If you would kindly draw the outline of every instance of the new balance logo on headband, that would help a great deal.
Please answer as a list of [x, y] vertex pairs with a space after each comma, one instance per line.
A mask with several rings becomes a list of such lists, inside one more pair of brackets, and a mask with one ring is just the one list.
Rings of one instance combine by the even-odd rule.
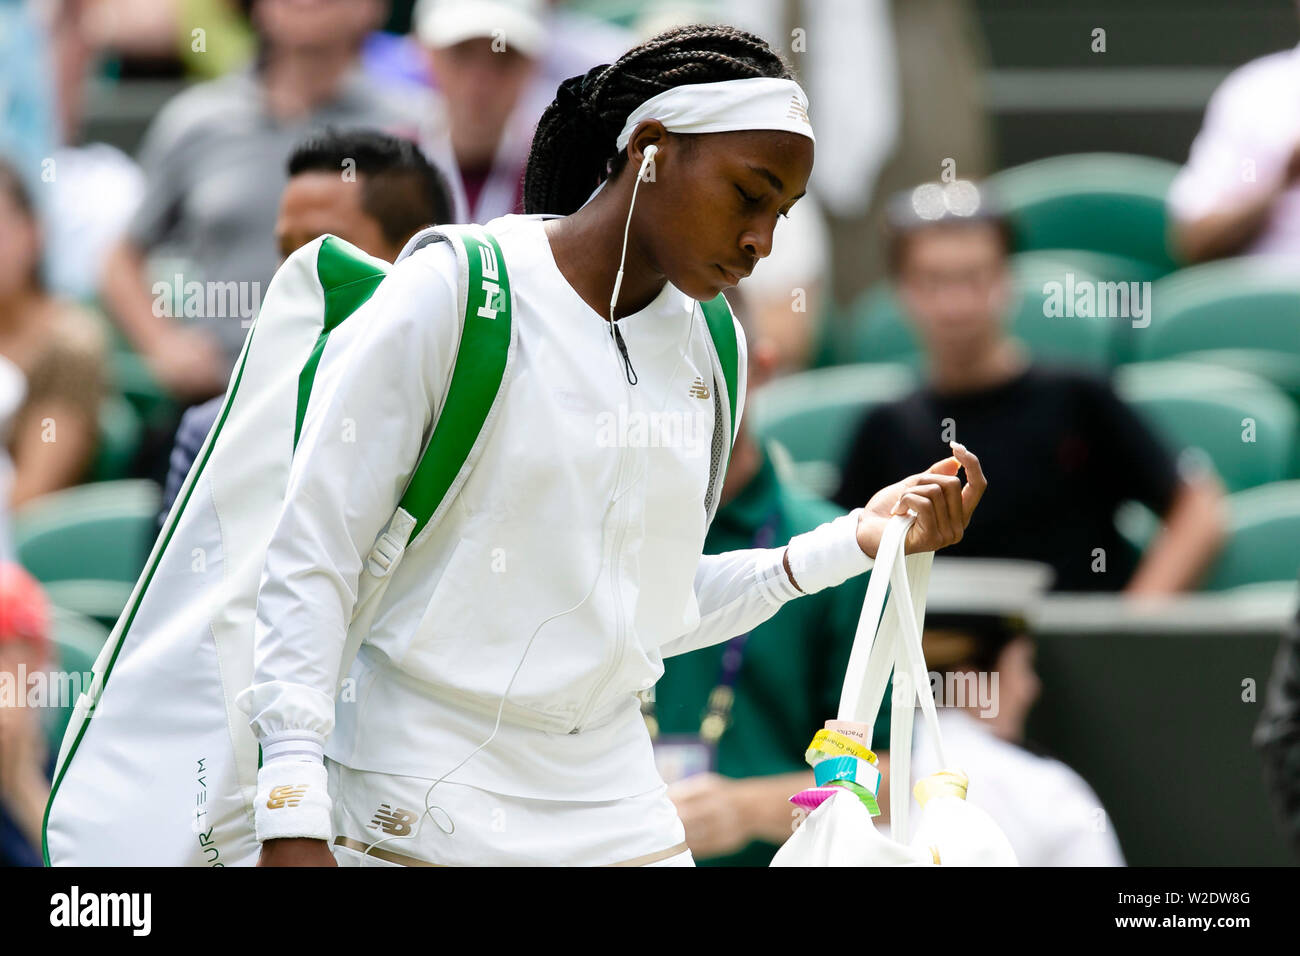
[[787, 118], [809, 122], [808, 114], [806, 109], [800, 101], [798, 95], [792, 95], [789, 107], [787, 111]]

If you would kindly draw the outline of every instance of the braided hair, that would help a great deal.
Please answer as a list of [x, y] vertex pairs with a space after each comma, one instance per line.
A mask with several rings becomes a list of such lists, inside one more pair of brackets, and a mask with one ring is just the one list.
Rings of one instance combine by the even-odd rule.
[[794, 79], [793, 71], [780, 54], [757, 36], [729, 26], [697, 24], [670, 29], [630, 50], [613, 64], [597, 66], [584, 75], [566, 79], [537, 124], [524, 177], [524, 206], [526, 214], [550, 213], [567, 215], [579, 209], [600, 182], [617, 174], [626, 160], [626, 151], [616, 151], [616, 139], [631, 112], [649, 98], [676, 86], [759, 77]]

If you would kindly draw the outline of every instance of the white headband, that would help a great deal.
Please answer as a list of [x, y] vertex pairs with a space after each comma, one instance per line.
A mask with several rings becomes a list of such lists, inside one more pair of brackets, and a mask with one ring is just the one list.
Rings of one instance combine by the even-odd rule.
[[795, 81], [784, 79], [760, 77], [675, 86], [647, 100], [631, 112], [616, 141], [616, 149], [621, 152], [627, 145], [636, 127], [645, 120], [656, 119], [670, 132], [690, 134], [750, 130], [781, 130], [803, 135], [815, 141], [807, 112], [808, 102], [806, 94]]

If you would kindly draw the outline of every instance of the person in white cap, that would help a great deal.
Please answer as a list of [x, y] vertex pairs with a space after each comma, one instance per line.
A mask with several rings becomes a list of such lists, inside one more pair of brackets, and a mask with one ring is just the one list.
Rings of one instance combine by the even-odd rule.
[[413, 32], [426, 53], [429, 69], [438, 89], [431, 116], [422, 134], [423, 147], [450, 176], [457, 206], [457, 221], [483, 223], [502, 215], [522, 211], [522, 177], [535, 124], [554, 92], [535, 82], [548, 39], [543, 0], [420, 0], [413, 9]]
[[[951, 557], [935, 559], [930, 575], [923, 645], [948, 761], [971, 778], [967, 799], [988, 813], [1008, 837], [1022, 866], [1124, 866], [1125, 862], [1111, 822], [1099, 799], [1082, 777], [1063, 762], [1031, 752], [1023, 746], [1026, 718], [1041, 689], [1033, 667], [1033, 642], [1029, 623], [1054, 574], [1048, 565], [1029, 561]], [[931, 738], [922, 725], [916, 732], [911, 766], [914, 781], [942, 769]], [[909, 818], [914, 831], [923, 817], [915, 798]]]
[[[959, 541], [986, 486], [978, 458], [961, 446], [925, 473], [904, 477], [847, 514], [777, 545], [702, 556], [733, 424], [744, 412], [744, 333], [729, 310], [715, 323], [702, 314], [770, 252], [776, 221], [804, 192], [812, 167], [814, 139], [805, 96], [782, 58], [755, 36], [724, 26], [689, 26], [658, 35], [610, 64], [565, 81], [540, 121], [525, 179], [526, 213], [485, 224], [508, 274], [518, 344], [479, 459], [440, 523], [414, 538], [382, 597], [338, 700], [339, 670], [363, 561], [392, 515], [443, 401], [459, 332], [459, 262], [447, 243], [413, 241], [370, 299], [331, 336], [302, 425], [282, 512], [271, 534], [258, 597], [253, 681], [237, 698], [262, 748], [255, 819], [262, 865], [693, 865], [681, 822], [658, 772], [638, 696], [663, 674], [663, 658], [727, 640], [770, 618], [783, 603], [867, 571], [891, 513], [915, 512], [908, 550], [933, 550]], [[650, 441], [645, 430], [607, 431], [609, 420], [699, 422], [704, 440]], [[734, 381], [715, 375], [718, 329], [734, 335]]]

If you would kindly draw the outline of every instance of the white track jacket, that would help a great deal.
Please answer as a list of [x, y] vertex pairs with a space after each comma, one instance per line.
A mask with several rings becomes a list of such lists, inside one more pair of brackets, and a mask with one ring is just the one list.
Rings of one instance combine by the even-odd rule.
[[[434, 243], [401, 260], [366, 305], [331, 335], [323, 355], [278, 522], [271, 537], [258, 598], [254, 683], [238, 699], [268, 757], [309, 740], [325, 744], [325, 755], [356, 769], [438, 779], [490, 737], [503, 695], [508, 696], [496, 737], [446, 779], [501, 793], [540, 799], [607, 800], [644, 793], [661, 785], [636, 693], [652, 686], [663, 672], [662, 658], [726, 640], [770, 618], [784, 602], [799, 595], [782, 568], [784, 546], [702, 556], [714, 410], [708, 332], [697, 304], [669, 283], [646, 309], [618, 320], [638, 384], [629, 385], [604, 321], [568, 284], [555, 265], [541, 217], [505, 216], [486, 225], [500, 243], [515, 298], [516, 362], [482, 457], [444, 519], [410, 547], [397, 569], [336, 704], [334, 691], [363, 561], [393, 513], [444, 400], [459, 337], [456, 261], [448, 243]], [[745, 341], [739, 324], [738, 415], [745, 396]]]

